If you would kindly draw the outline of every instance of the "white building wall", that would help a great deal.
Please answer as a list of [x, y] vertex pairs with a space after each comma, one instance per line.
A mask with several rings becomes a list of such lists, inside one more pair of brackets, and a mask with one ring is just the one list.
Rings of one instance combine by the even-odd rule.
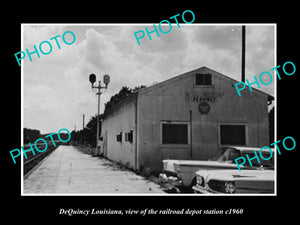
[[[239, 97], [234, 86], [235, 81], [223, 75], [204, 67], [190, 72], [169, 81], [163, 82], [140, 92], [138, 98], [138, 132], [139, 140], [138, 144], [139, 160], [139, 165], [143, 167], [149, 167], [153, 170], [158, 171], [162, 169], [162, 159], [181, 159], [204, 160], [212, 158], [219, 150], [222, 146], [220, 143], [220, 124], [241, 125], [246, 125], [246, 146], [253, 146], [257, 147], [268, 145], [268, 117], [267, 94], [256, 91], [250, 93], [245, 91], [244, 97]], [[191, 142], [186, 145], [161, 145], [161, 124], [165, 121], [187, 123], [190, 129], [189, 134], [193, 136]], [[194, 96], [202, 97], [209, 96], [215, 97], [216, 101], [207, 101], [211, 108], [209, 114], [201, 114], [199, 111], [199, 102], [192, 100]], [[207, 73], [212, 74], [213, 82], [211, 86], [203, 87], [195, 87], [195, 73]]]
[[[135, 140], [136, 142], [135, 133], [135, 101], [130, 101], [122, 106], [108, 114], [106, 118], [103, 120], [102, 127], [102, 135], [107, 146], [105, 147], [107, 148], [105, 156], [110, 159], [117, 162], [121, 163], [121, 164], [134, 169], [135, 165]], [[132, 129], [133, 133], [133, 142], [131, 143], [125, 140], [125, 133], [129, 133]], [[117, 135], [122, 131], [122, 141], [120, 142], [117, 141]]]

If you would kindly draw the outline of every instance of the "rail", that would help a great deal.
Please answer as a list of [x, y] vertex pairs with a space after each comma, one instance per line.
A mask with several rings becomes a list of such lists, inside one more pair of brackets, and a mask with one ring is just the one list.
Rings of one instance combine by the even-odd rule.
[[[35, 155], [31, 154], [32, 155], [27, 155], [27, 158], [24, 157], [23, 170], [23, 174], [26, 175], [36, 167], [42, 160], [56, 149], [60, 144], [57, 143], [56, 146], [52, 146], [48, 148], [45, 152], [39, 153]], [[25, 146], [24, 147], [25, 149]]]

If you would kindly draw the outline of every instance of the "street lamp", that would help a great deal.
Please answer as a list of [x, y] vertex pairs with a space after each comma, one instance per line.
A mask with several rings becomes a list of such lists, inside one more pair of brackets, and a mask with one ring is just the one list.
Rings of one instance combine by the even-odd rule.
[[96, 75], [94, 74], [90, 74], [89, 78], [89, 82], [90, 80], [92, 87], [91, 85], [92, 90], [94, 88], [98, 89], [98, 92], [95, 94], [98, 95], [98, 105], [97, 122], [97, 131], [96, 150], [96, 154], [94, 155], [99, 155], [98, 148], [99, 150], [99, 121], [100, 105], [100, 101], [101, 89], [107, 89], [107, 87], [110, 81], [110, 78], [108, 74], [104, 75], [103, 80], [103, 81], [105, 84], [105, 86], [101, 86], [101, 81], [99, 80], [98, 86], [94, 86], [94, 84], [96, 81]]

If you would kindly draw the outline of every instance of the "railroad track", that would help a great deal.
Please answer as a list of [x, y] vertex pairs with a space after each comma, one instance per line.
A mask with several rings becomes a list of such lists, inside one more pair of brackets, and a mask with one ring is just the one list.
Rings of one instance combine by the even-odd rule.
[[[31, 154], [27, 154], [27, 159], [23, 156], [24, 161], [23, 166], [23, 174], [25, 175], [27, 174], [39, 164], [42, 160], [56, 149], [60, 144], [56, 143], [56, 144], [55, 148], [53, 145], [49, 147], [48, 148], [45, 152], [39, 153], [41, 152], [36, 152], [35, 151], [36, 155]], [[29, 149], [25, 147], [24, 145], [24, 149]]]

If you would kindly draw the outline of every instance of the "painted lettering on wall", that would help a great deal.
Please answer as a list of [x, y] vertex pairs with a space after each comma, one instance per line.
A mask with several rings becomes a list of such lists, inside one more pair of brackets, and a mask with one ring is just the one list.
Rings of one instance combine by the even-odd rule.
[[205, 97], [201, 96], [193, 96], [192, 99], [193, 102], [200, 102], [205, 101], [216, 102], [216, 100], [217, 98], [213, 96], [203, 96]]

